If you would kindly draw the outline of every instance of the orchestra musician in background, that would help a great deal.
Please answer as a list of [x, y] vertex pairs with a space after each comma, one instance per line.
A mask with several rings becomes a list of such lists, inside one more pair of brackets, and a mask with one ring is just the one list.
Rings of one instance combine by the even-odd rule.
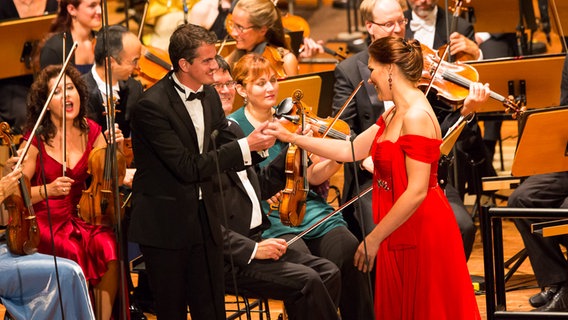
[[[145, 92], [134, 108], [131, 123], [134, 155], [137, 170], [133, 182], [132, 212], [129, 228], [129, 239], [139, 244], [143, 255], [151, 288], [154, 294], [158, 319], [187, 319], [188, 305], [193, 320], [225, 319], [222, 238], [217, 209], [217, 199], [212, 188], [212, 181], [217, 169], [215, 158], [221, 170], [243, 170], [248, 166], [261, 161], [262, 157], [257, 151], [268, 149], [276, 141], [261, 132], [268, 124], [262, 126], [246, 138], [238, 139], [230, 130], [218, 96], [211, 85], [214, 81], [213, 75], [217, 68], [215, 44], [217, 40], [216, 36], [202, 27], [190, 23], [177, 28], [169, 41], [169, 53], [174, 69]], [[217, 136], [217, 150], [213, 149], [212, 136]]]
[[[26, 99], [33, 80], [32, 74], [10, 78], [0, 79], [0, 97], [4, 97], [0, 101], [0, 121], [6, 121], [15, 133], [21, 133], [26, 119]], [[58, 4], [58, 0], [49, 0], [33, 1], [28, 5], [22, 1], [6, 0], [0, 0], [0, 21], [6, 20], [27, 18], [39, 16], [44, 14], [57, 12]]]
[[[359, 246], [354, 258], [355, 265], [362, 271], [367, 272], [374, 266], [376, 257], [375, 314], [377, 319], [481, 319], [468, 272], [458, 227], [451, 208], [438, 183], [436, 176], [442, 136], [435, 114], [426, 98], [416, 85], [422, 74], [423, 60], [420, 44], [414, 40], [408, 41], [398, 37], [383, 37], [373, 42], [369, 48], [369, 59], [368, 66], [371, 72], [369, 81], [373, 83], [381, 100], [394, 101], [394, 107], [382, 115], [376, 123], [357, 136], [353, 142], [331, 139], [320, 139], [291, 132], [278, 122], [272, 122], [264, 132], [273, 134], [281, 141], [292, 143], [303, 149], [336, 161], [353, 161], [352, 152], [356, 153], [354, 160], [361, 160], [371, 154], [374, 163], [373, 210], [376, 226]], [[452, 285], [447, 285], [447, 279], [452, 279]]]
[[[60, 81], [48, 106], [45, 116], [40, 124], [42, 128], [35, 137], [30, 137], [30, 131], [23, 136], [25, 140], [31, 140], [29, 151], [23, 163], [23, 172], [31, 181], [31, 198], [41, 232], [38, 252], [52, 254], [52, 240], [55, 247], [55, 255], [73, 260], [80, 265], [87, 280], [94, 290], [94, 308], [97, 319], [110, 319], [113, 305], [119, 284], [118, 254], [115, 234], [110, 227], [88, 224], [77, 215], [77, 206], [86, 184], [89, 156], [94, 148], [106, 147], [107, 143], [99, 125], [86, 117], [88, 91], [79, 71], [71, 66], [65, 71], [66, 79]], [[28, 108], [28, 130], [34, 127], [61, 70], [61, 66], [49, 66], [42, 70], [31, 87]], [[65, 159], [61, 154], [64, 149], [62, 121], [66, 122]], [[121, 132], [116, 129], [116, 142], [120, 145], [123, 139]]]
[[102, 15], [101, 0], [59, 0], [59, 12], [51, 27], [49, 38], [40, 46], [39, 61], [40, 70], [49, 65], [57, 65], [63, 63], [63, 42], [65, 39], [65, 56], [68, 55], [74, 42], [78, 42], [78, 46], [71, 60], [71, 64], [75, 66], [82, 74], [88, 73], [94, 63], [94, 45], [95, 31], [101, 27], [102, 19]]
[[[308, 233], [301, 239], [293, 244], [291, 248], [300, 249], [307, 253], [330, 260], [337, 265], [341, 271], [341, 295], [339, 306], [342, 319], [369, 319], [373, 317], [372, 302], [371, 294], [366, 275], [355, 268], [353, 258], [358, 242], [354, 235], [347, 229], [345, 222], [340, 214], [336, 214]], [[245, 100], [245, 106], [232, 113], [229, 118], [237, 122], [245, 134], [249, 134], [260, 127], [264, 123], [273, 119], [275, 111], [274, 107], [277, 103], [278, 85], [276, 71], [273, 65], [266, 58], [254, 53], [246, 55], [238, 61], [233, 71], [237, 91]], [[271, 210], [270, 205], [266, 200], [262, 203], [264, 211], [268, 213], [271, 226], [262, 233], [263, 238], [282, 238], [288, 240], [306, 230], [334, 210], [327, 202], [327, 197], [316, 192], [323, 190], [319, 186], [326, 183], [329, 178], [340, 168], [341, 164], [335, 161], [318, 157], [314, 155], [310, 159], [311, 164], [307, 170], [307, 178], [310, 184], [310, 190], [307, 195], [305, 213], [302, 223], [296, 227], [288, 226], [283, 224], [277, 212]], [[267, 165], [283, 150], [289, 146], [286, 142], [278, 141], [270, 148], [268, 159], [261, 163], [261, 168]]]
[[[141, 54], [141, 44], [137, 37], [123, 26], [115, 25], [100, 31], [97, 35], [94, 51], [95, 57], [95, 63], [89, 72], [83, 76], [90, 94], [86, 116], [95, 121], [105, 130], [107, 129], [106, 116], [106, 99], [107, 91], [112, 88], [117, 112], [114, 117], [125, 138], [130, 136], [130, 112], [142, 94], [143, 88], [140, 82], [131, 77], [138, 64]], [[105, 64], [107, 57], [110, 64], [110, 76], [113, 82], [111, 87], [107, 84]], [[108, 37], [106, 52], [104, 37], [106, 33]]]
[[271, 0], [239, 0], [232, 13], [232, 18], [227, 23], [230, 30], [230, 35], [236, 42], [236, 50], [229, 54], [226, 59], [232, 69], [239, 59], [246, 54], [252, 52], [263, 55], [271, 60], [280, 77], [293, 76], [298, 74], [298, 60], [287, 44], [285, 38], [285, 34], [281, 15], [279, 11]]

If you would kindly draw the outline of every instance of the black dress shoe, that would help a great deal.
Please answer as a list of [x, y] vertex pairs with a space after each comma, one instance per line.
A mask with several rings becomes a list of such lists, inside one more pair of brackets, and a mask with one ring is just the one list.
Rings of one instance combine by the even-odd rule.
[[145, 314], [143, 312], [135, 303], [131, 303], [130, 308], [129, 306], [130, 316], [130, 320], [147, 320], [147, 318]]
[[568, 285], [564, 284], [558, 291], [547, 304], [536, 309], [535, 311], [544, 312], [563, 312], [568, 311]]
[[558, 290], [558, 286], [552, 286], [550, 287], [544, 288], [542, 291], [534, 295], [529, 298], [529, 303], [535, 308], [537, 308], [545, 305], [553, 298], [555, 294]]

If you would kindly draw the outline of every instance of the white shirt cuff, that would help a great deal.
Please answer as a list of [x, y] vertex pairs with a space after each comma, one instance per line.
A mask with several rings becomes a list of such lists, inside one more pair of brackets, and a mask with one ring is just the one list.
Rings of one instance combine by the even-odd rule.
[[255, 247], [250, 258], [248, 262], [249, 265], [251, 262], [254, 258], [258, 247], [258, 242], [257, 244], [256, 242]]
[[250, 149], [247, 141], [246, 138], [242, 138], [238, 140], [238, 143], [241, 149], [244, 165], [252, 165], [252, 158], [250, 153]]

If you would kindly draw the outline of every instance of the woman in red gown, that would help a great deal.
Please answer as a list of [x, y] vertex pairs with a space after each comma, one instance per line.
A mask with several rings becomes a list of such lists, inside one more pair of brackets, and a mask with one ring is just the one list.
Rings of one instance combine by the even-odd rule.
[[[87, 280], [94, 290], [94, 308], [97, 319], [109, 319], [119, 283], [117, 244], [113, 230], [109, 227], [89, 225], [77, 216], [77, 207], [88, 176], [88, 159], [91, 149], [107, 145], [100, 126], [93, 121], [85, 118], [85, 110], [87, 103], [87, 89], [78, 71], [73, 67], [69, 67], [66, 72], [66, 100], [63, 99], [63, 78], [59, 83], [36, 135], [23, 164], [23, 172], [31, 181], [31, 196], [40, 229], [40, 244], [37, 251], [47, 254], [52, 254], [73, 260], [81, 266]], [[61, 66], [49, 66], [43, 70], [36, 79], [31, 88], [28, 106], [28, 125], [29, 131], [34, 126], [61, 69]], [[63, 176], [62, 141], [62, 120], [66, 121], [66, 172]], [[117, 129], [117, 141], [123, 139]], [[23, 137], [30, 140], [29, 132]], [[65, 100], [64, 109], [65, 115], [63, 115], [62, 104]], [[52, 233], [55, 251], [52, 250]]]
[[[373, 201], [376, 227], [366, 238], [366, 246], [361, 242], [354, 258], [354, 263], [362, 271], [366, 272], [372, 268], [376, 258], [375, 319], [421, 319], [454, 320], [481, 319], [466, 263], [464, 251], [458, 226], [444, 193], [437, 184], [437, 166], [442, 139], [439, 124], [426, 96], [415, 86], [422, 73], [423, 59], [419, 43], [415, 40], [409, 41], [392, 37], [376, 40], [369, 48], [370, 59], [368, 64], [371, 74], [369, 81], [375, 85], [380, 101], [394, 101], [395, 107], [386, 112], [377, 122], [354, 140], [355, 160], [361, 160], [371, 153], [374, 165]], [[291, 133], [278, 124], [271, 124], [271, 128], [264, 131], [277, 136], [281, 141], [288, 141], [317, 154], [338, 161], [353, 161], [350, 142], [329, 139], [323, 140]], [[475, 85], [470, 94], [486, 96], [486, 87]]]

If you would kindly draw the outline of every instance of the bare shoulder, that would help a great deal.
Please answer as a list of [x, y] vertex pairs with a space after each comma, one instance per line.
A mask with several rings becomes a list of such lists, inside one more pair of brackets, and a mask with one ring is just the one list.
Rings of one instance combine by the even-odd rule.
[[439, 125], [436, 117], [430, 106], [427, 104], [423, 104], [425, 105], [419, 103], [411, 107], [405, 114], [403, 120], [403, 129], [402, 127], [403, 134], [409, 134], [420, 135], [431, 138], [439, 138]]

